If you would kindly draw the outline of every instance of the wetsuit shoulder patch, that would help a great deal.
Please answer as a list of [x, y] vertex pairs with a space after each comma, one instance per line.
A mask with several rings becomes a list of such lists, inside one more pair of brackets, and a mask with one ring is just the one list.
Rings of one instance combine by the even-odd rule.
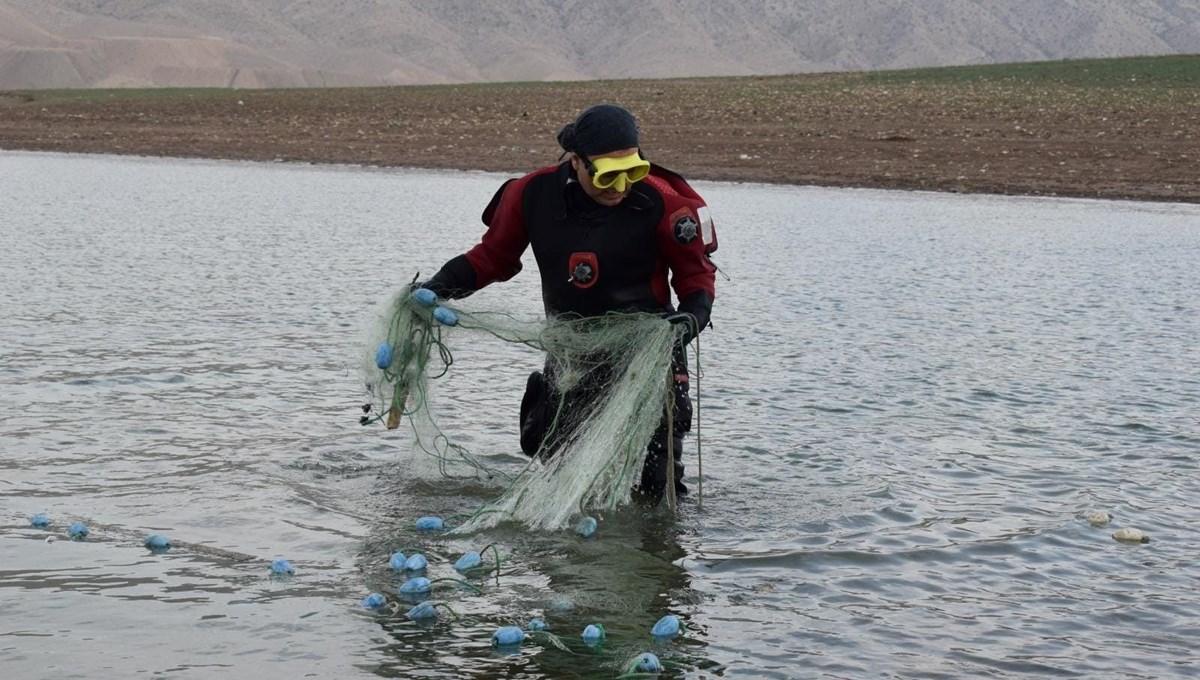
[[700, 233], [700, 223], [697, 217], [689, 207], [684, 207], [677, 210], [671, 214], [669, 221], [672, 225], [673, 234], [677, 242], [686, 245], [696, 240]]

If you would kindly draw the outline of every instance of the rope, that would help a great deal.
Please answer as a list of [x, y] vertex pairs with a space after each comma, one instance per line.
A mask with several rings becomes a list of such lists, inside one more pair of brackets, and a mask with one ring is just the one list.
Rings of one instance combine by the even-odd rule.
[[702, 457], [701, 416], [701, 361], [700, 336], [698, 332], [695, 339], [696, 347], [696, 394], [695, 417], [696, 424], [697, 458], [698, 489], [697, 508], [703, 510], [703, 480]]
[[668, 384], [666, 398], [667, 439], [666, 446], [666, 465], [667, 469], [666, 494], [669, 509], [673, 512], [677, 512], [674, 478], [675, 474], [674, 455], [674, 408], [675, 396], [674, 367], [672, 366], [667, 375]]

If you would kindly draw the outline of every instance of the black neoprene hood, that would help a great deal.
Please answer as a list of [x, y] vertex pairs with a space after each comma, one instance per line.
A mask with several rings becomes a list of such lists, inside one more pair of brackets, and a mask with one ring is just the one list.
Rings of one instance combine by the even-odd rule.
[[631, 113], [623, 107], [613, 104], [598, 104], [587, 109], [572, 123], [565, 126], [559, 133], [557, 137], [560, 146], [566, 151], [587, 156], [600, 155], [614, 151], [638, 147], [638, 131], [636, 121]]

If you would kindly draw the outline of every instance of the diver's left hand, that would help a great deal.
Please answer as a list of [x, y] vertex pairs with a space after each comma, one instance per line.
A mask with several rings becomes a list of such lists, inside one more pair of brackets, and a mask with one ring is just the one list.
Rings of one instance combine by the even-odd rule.
[[699, 329], [697, 319], [693, 314], [681, 311], [676, 311], [664, 315], [664, 319], [674, 326], [683, 325], [685, 330], [680, 339], [680, 342], [685, 345], [689, 343], [698, 335]]

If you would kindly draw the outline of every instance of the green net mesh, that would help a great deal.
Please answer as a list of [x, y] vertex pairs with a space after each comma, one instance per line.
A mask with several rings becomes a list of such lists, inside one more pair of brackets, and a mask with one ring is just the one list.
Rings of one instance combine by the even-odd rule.
[[[443, 474], [481, 472], [506, 481], [500, 496], [474, 513], [455, 530], [469, 532], [513, 520], [541, 530], [566, 527], [577, 515], [614, 508], [629, 501], [646, 455], [646, 446], [670, 404], [670, 357], [677, 330], [655, 314], [612, 314], [594, 318], [523, 321], [501, 313], [473, 311], [438, 300], [439, 310], [414, 302], [410, 286], [391, 302], [368, 346], [372, 349], [365, 362], [374, 415], [363, 416], [364, 424], [380, 420], [392, 429], [407, 421], [413, 429], [416, 448], [433, 456]], [[439, 426], [429, 400], [429, 381], [444, 375], [453, 360], [454, 347], [477, 346], [479, 342], [517, 343], [544, 351], [556, 368], [551, 374], [554, 414], [543, 442], [557, 438], [554, 456], [536, 458], [516, 473], [491, 468], [484, 457], [453, 442]], [[562, 396], [587, 383], [587, 408], [579, 409], [568, 427]], [[457, 318], [456, 326], [437, 321], [449, 312]]]

